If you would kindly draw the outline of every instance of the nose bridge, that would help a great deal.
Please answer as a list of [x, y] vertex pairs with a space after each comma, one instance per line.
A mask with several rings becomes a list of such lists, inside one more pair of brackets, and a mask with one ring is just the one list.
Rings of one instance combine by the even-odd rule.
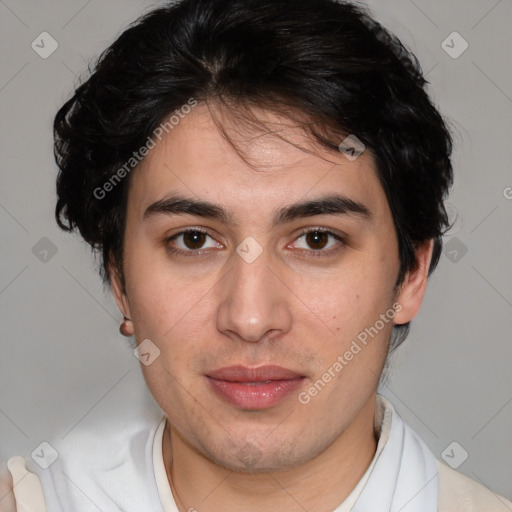
[[233, 267], [226, 277], [225, 283], [222, 290], [222, 296], [218, 306], [217, 319], [218, 329], [232, 336], [236, 334], [241, 339], [254, 342], [258, 341], [271, 332], [287, 332], [291, 326], [291, 314], [284, 291], [284, 286], [269, 267], [270, 263], [269, 255], [261, 246], [257, 247], [252, 241], [246, 239], [237, 249], [237, 253], [233, 255]]

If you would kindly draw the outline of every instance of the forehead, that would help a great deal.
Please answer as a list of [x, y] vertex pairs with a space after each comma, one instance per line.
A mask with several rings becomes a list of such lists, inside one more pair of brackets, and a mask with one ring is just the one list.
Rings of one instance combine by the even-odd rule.
[[149, 204], [173, 193], [194, 197], [229, 206], [229, 210], [253, 212], [255, 208], [262, 212], [291, 202], [330, 193], [340, 193], [366, 204], [370, 209], [385, 210], [387, 206], [385, 196], [377, 176], [374, 161], [369, 150], [354, 160], [348, 159], [344, 154], [322, 148], [301, 128], [287, 119], [265, 111], [258, 112], [258, 117], [263, 123], [263, 128], [237, 121], [230, 117], [212, 114], [204, 104], [199, 104], [165, 135], [148, 154], [132, 175], [129, 194], [129, 208], [140, 218]]

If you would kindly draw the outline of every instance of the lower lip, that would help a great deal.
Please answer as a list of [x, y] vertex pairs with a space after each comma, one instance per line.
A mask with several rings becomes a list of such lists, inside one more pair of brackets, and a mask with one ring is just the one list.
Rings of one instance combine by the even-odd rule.
[[237, 382], [233, 382], [208, 378], [210, 385], [217, 395], [224, 400], [242, 409], [255, 410], [262, 410], [276, 405], [281, 401], [299, 388], [302, 384], [303, 378], [273, 381], [268, 383], [256, 384], [252, 384]]

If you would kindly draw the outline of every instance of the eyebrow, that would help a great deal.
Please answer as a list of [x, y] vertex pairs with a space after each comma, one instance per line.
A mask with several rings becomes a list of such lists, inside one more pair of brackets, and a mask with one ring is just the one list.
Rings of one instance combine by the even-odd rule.
[[[273, 217], [273, 226], [289, 222], [298, 219], [321, 215], [345, 215], [357, 217], [363, 220], [370, 220], [373, 216], [368, 207], [360, 202], [339, 194], [332, 194], [318, 198], [301, 201], [284, 207], [278, 210]], [[153, 203], [147, 207], [143, 215], [144, 220], [160, 215], [186, 214], [219, 221], [226, 224], [235, 224], [232, 213], [213, 203], [179, 196], [173, 196], [164, 198]]]

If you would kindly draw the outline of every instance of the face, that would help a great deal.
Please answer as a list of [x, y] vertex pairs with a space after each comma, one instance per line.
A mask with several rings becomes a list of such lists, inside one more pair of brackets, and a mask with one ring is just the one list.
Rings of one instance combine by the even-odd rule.
[[239, 152], [219, 133], [207, 109], [199, 104], [151, 151], [130, 179], [124, 247], [125, 290], [114, 280], [115, 297], [124, 314], [133, 320], [137, 342], [149, 339], [161, 354], [142, 370], [149, 389], [169, 419], [173, 433], [197, 453], [222, 466], [235, 470], [270, 471], [296, 467], [323, 452], [351, 425], [375, 393], [386, 355], [394, 318], [393, 307], [407, 311], [408, 295], [396, 295], [394, 286], [399, 270], [397, 241], [390, 210], [376, 174], [373, 160], [368, 150], [355, 160], [314, 147], [301, 130], [270, 114], [261, 112], [273, 134], [240, 129], [225, 119], [224, 126]]

